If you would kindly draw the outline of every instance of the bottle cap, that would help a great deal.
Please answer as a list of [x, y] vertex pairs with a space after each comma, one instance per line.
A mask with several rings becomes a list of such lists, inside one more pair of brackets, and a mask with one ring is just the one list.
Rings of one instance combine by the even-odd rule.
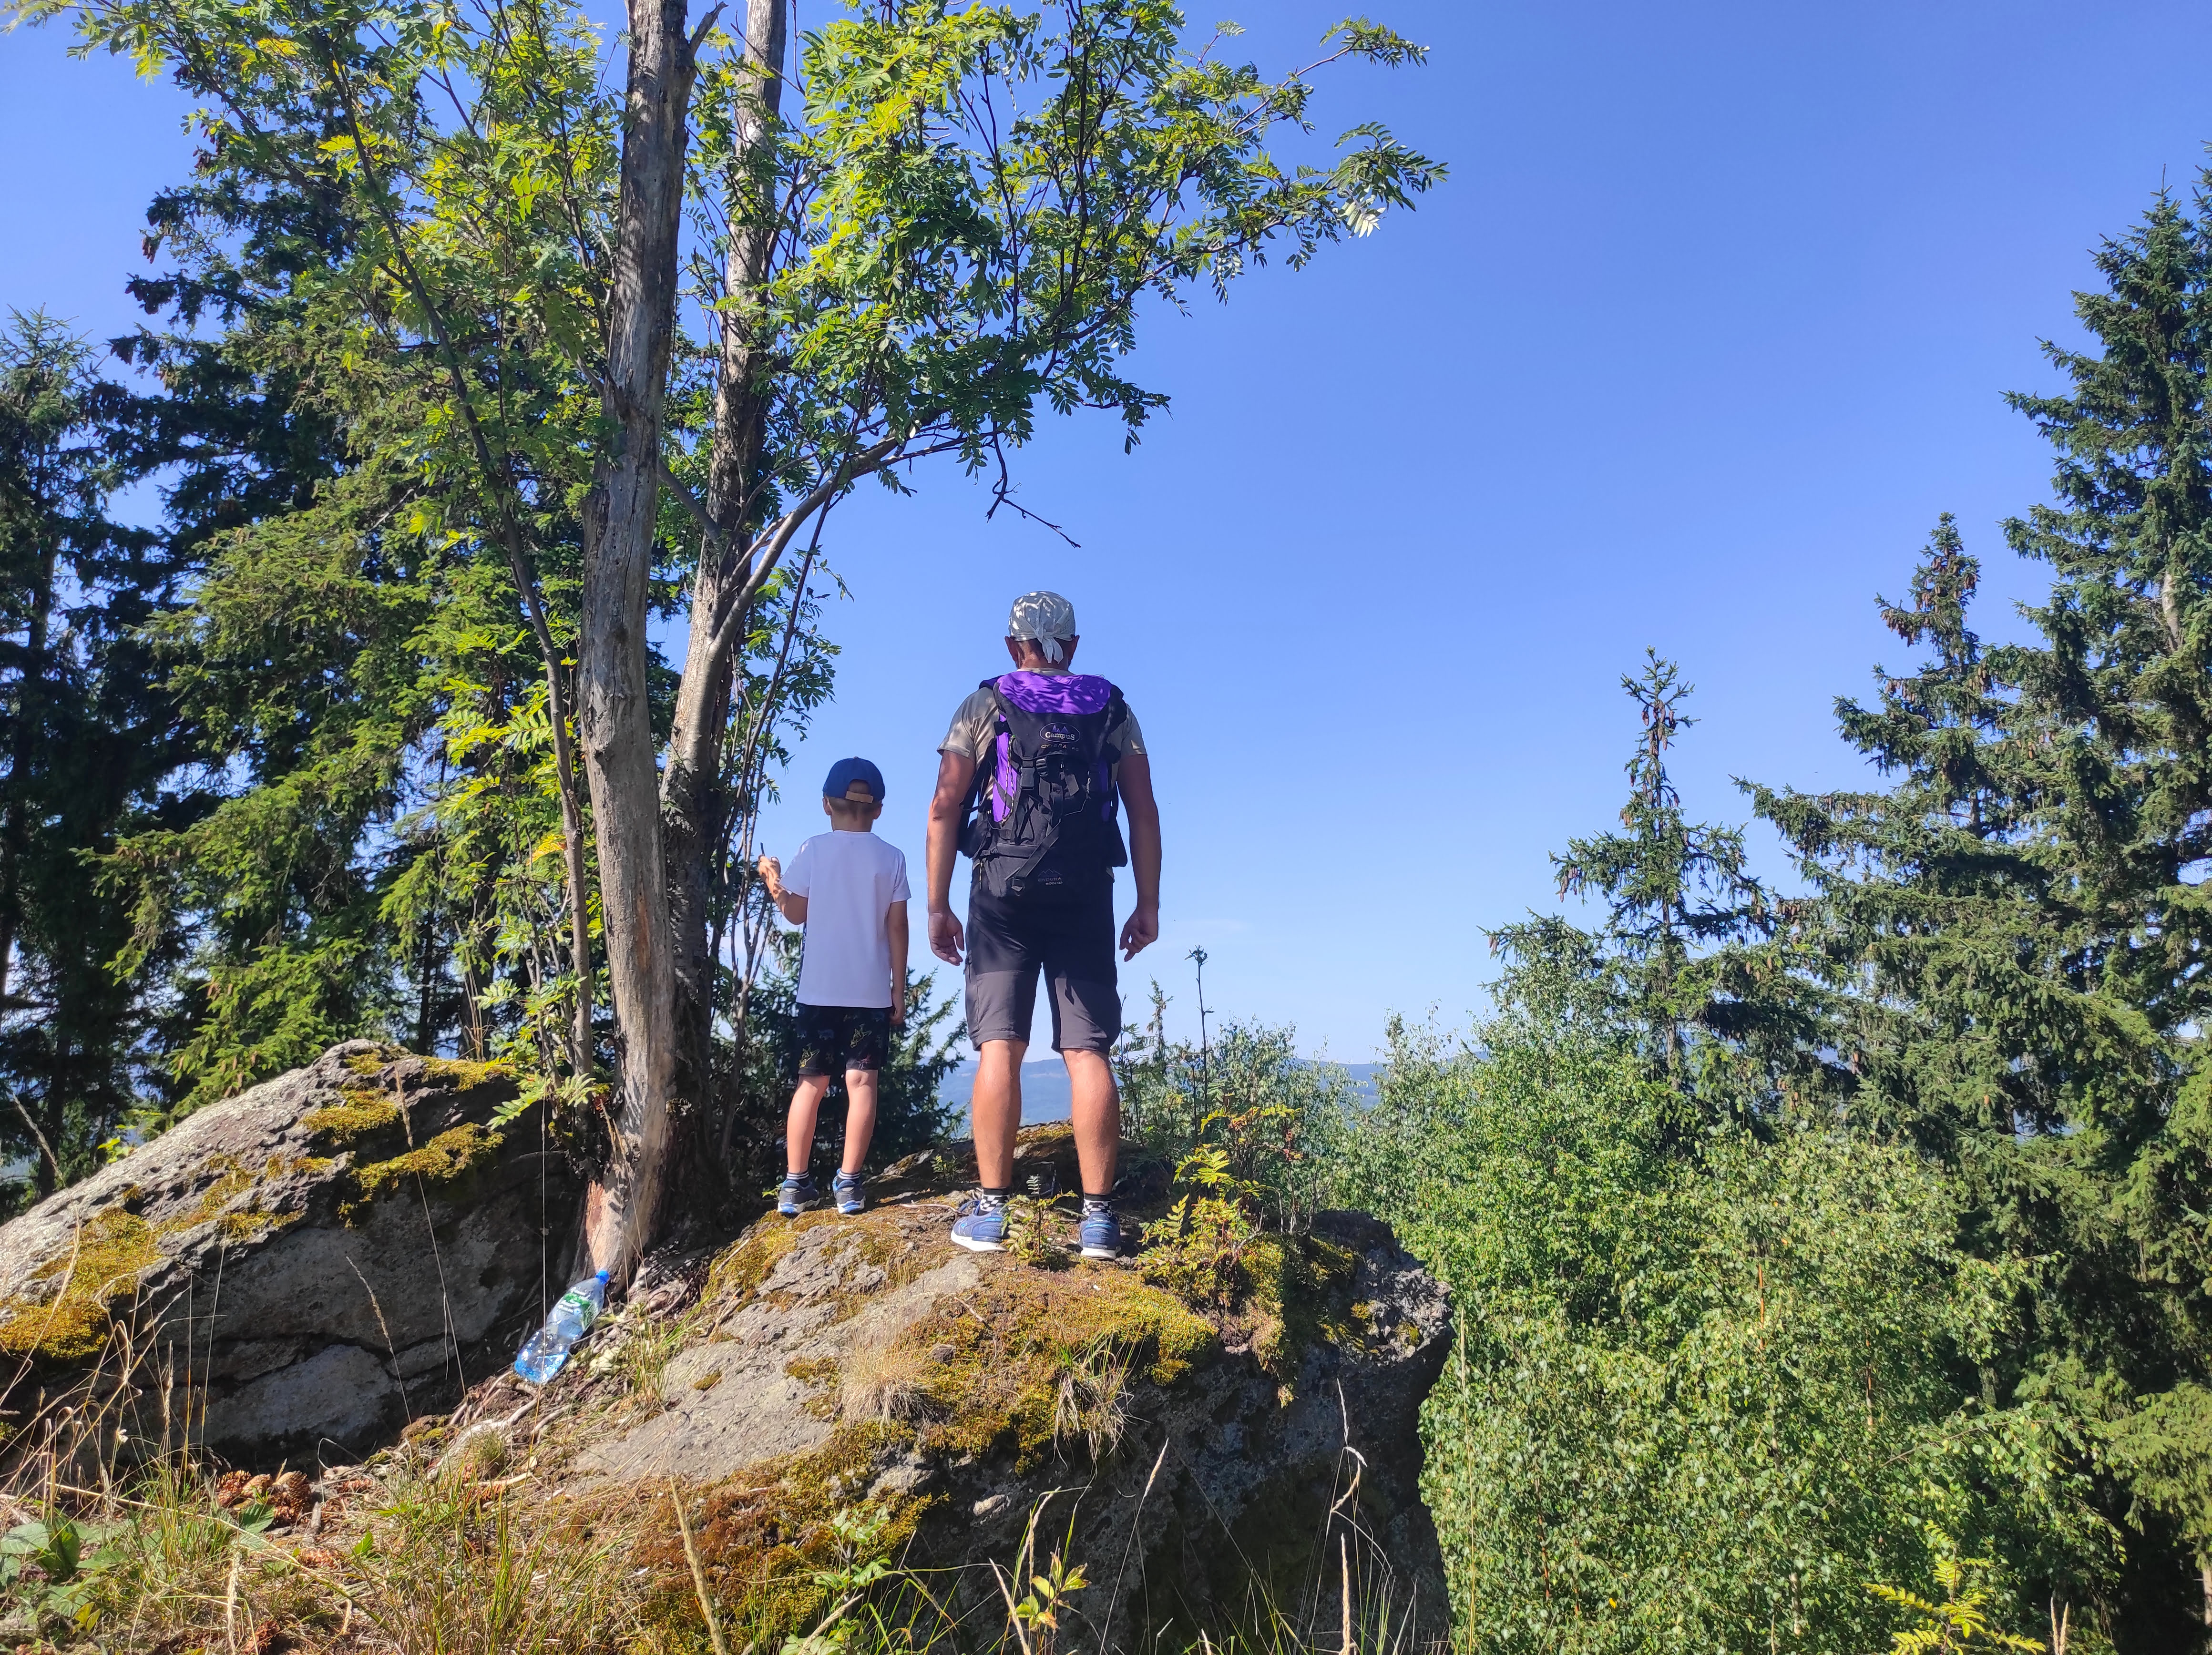
[[610, 1277], [610, 1271], [603, 1269], [596, 1271], [596, 1279], [602, 1282], [609, 1281]]

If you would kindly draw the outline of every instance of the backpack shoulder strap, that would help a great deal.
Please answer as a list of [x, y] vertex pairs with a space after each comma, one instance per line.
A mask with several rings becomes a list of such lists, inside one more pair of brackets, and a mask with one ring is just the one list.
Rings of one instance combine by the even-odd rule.
[[[988, 791], [995, 775], [996, 735], [987, 744], [984, 753], [976, 758], [964, 809], [968, 825], [963, 830], [963, 839], [972, 833], [987, 815], [986, 801]], [[999, 690], [996, 676], [981, 680], [976, 688], [992, 695], [997, 727], [1002, 731], [1006, 727], [1006, 701]]]
[[1127, 701], [1118, 686], [1113, 684], [1109, 681], [1109, 694], [1102, 734], [1103, 744], [1105, 733], [1113, 731], [1130, 716]]

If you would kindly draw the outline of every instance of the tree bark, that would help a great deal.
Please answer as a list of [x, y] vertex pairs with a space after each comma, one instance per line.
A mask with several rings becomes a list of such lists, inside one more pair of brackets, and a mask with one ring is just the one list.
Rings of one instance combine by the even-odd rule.
[[658, 1223], [681, 1102], [673, 1094], [672, 956], [647, 678], [647, 604], [660, 486], [662, 415], [674, 320], [689, 94], [694, 66], [683, 0], [629, 0], [629, 52], [616, 246], [607, 307], [607, 370], [601, 393], [607, 427], [586, 505], [579, 673], [580, 728], [597, 831], [606, 959], [617, 1027], [617, 1076], [611, 1161], [586, 1198], [586, 1242], [595, 1265], [627, 1282]]
[[662, 828], [674, 949], [677, 1091], [704, 1105], [711, 1096], [715, 962], [710, 915], [714, 854], [734, 803], [721, 774], [739, 627], [728, 625], [732, 606], [744, 601], [752, 562], [747, 543], [760, 515], [759, 485], [766, 397], [762, 290], [769, 276], [775, 236], [774, 149], [787, 43], [787, 0], [749, 0], [736, 124], [738, 142], [726, 195], [730, 233], [706, 504], [708, 519], [693, 588], [687, 654], [661, 786]]

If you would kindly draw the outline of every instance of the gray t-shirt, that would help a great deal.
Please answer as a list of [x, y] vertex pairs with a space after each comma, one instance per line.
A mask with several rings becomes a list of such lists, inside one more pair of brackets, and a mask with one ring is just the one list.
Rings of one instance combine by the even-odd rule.
[[[997, 706], [990, 688], [978, 688], [963, 700], [954, 715], [938, 751], [963, 753], [981, 765], [991, 751], [997, 730]], [[1106, 742], [1123, 755], [1147, 753], [1139, 725], [1124, 700], [1125, 717], [1106, 731]], [[1114, 767], [1117, 784], [1119, 763]]]

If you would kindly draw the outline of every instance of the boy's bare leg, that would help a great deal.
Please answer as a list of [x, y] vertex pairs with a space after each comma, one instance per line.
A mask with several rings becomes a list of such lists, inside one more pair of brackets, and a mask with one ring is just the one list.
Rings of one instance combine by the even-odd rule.
[[1121, 1128], [1117, 1091], [1107, 1056], [1097, 1052], [1070, 1050], [1062, 1054], [1070, 1077], [1072, 1124], [1076, 1141], [1084, 1193], [1100, 1196], [1110, 1195], [1115, 1180]]
[[[787, 1170], [795, 1176], [809, 1172], [819, 1109], [830, 1086], [828, 1076], [801, 1076], [794, 1092], [788, 1113], [787, 1132]], [[870, 1123], [872, 1127], [872, 1093]]]
[[1006, 1189], [1012, 1185], [1015, 1140], [1021, 1119], [1020, 1064], [1027, 1042], [990, 1040], [981, 1046], [972, 1095], [971, 1117], [980, 1185], [988, 1189]]
[[848, 1100], [842, 1168], [847, 1174], [858, 1174], [863, 1167], [876, 1123], [878, 1098], [878, 1075], [877, 1070], [848, 1068], [845, 1076]]

